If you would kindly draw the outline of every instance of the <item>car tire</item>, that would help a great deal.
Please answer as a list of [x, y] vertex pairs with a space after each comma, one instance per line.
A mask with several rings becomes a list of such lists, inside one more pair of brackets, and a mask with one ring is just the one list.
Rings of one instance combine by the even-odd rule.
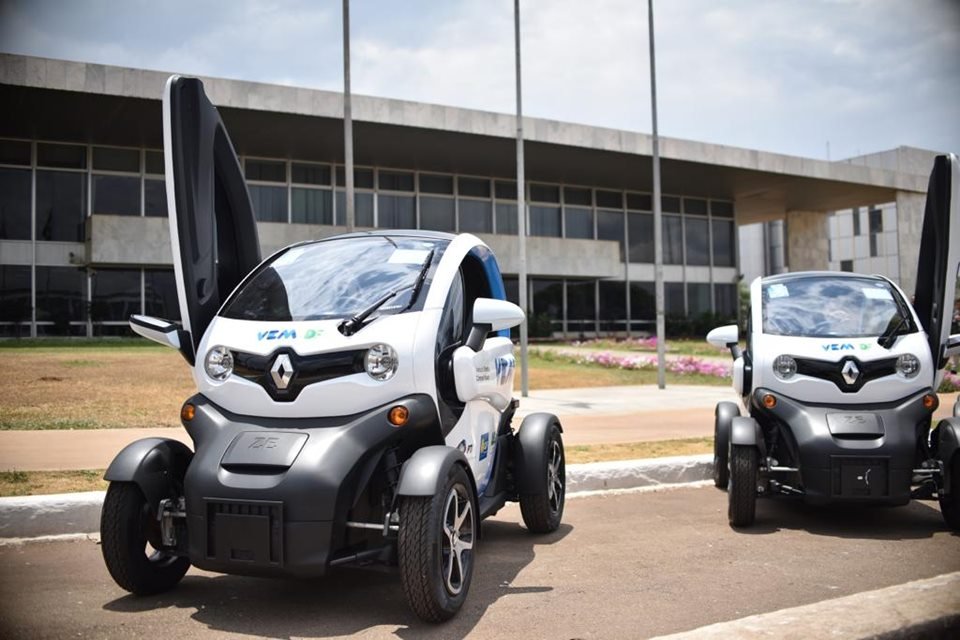
[[945, 473], [950, 474], [949, 483], [951, 490], [949, 494], [945, 495], [941, 492], [939, 499], [939, 504], [942, 515], [947, 525], [954, 531], [960, 531], [960, 453], [955, 453], [952, 457], [951, 462], [945, 467]]
[[723, 490], [727, 488], [729, 478], [728, 459], [728, 451], [733, 418], [740, 416], [739, 408], [733, 402], [722, 402], [717, 404], [715, 412], [713, 473], [714, 484], [719, 489]]
[[479, 516], [472, 486], [462, 465], [456, 463], [450, 468], [440, 491], [432, 497], [401, 497], [398, 539], [398, 558], [402, 584], [411, 609], [423, 620], [429, 622], [440, 622], [450, 619], [458, 612], [466, 598], [473, 574], [476, 545], [479, 529]]
[[734, 527], [746, 527], [754, 524], [755, 516], [758, 460], [758, 452], [755, 446], [734, 445], [730, 444], [729, 451], [728, 516], [730, 525]]
[[101, 513], [101, 551], [109, 573], [120, 587], [136, 595], [150, 595], [170, 590], [178, 584], [190, 566], [189, 559], [160, 549], [159, 537], [160, 533], [155, 511], [151, 509], [139, 487], [132, 482], [112, 482], [107, 490]]
[[519, 501], [523, 522], [531, 533], [544, 534], [556, 531], [561, 523], [565, 502], [565, 456], [561, 434], [557, 425], [553, 424], [546, 432], [544, 442], [546, 467], [543, 471], [546, 475], [546, 484], [543, 492], [537, 493], [520, 494]]

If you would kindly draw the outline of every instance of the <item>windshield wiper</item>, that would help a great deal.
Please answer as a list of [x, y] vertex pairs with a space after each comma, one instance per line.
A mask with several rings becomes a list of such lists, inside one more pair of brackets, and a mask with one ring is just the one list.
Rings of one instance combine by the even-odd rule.
[[898, 311], [899, 319], [895, 324], [891, 322], [877, 340], [878, 344], [887, 350], [891, 349], [896, 340], [897, 335], [903, 326], [908, 321], [909, 315], [909, 310], [905, 308], [904, 304], [897, 294], [894, 294], [894, 299]]
[[387, 302], [401, 293], [409, 289], [414, 289], [409, 302], [400, 312], [401, 313], [409, 309], [416, 299], [421, 289], [434, 254], [434, 250], [431, 250], [426, 259], [419, 273], [415, 282], [394, 289], [375, 301], [368, 307], [343, 322], [339, 327], [342, 334], [348, 336], [360, 330], [368, 317]]

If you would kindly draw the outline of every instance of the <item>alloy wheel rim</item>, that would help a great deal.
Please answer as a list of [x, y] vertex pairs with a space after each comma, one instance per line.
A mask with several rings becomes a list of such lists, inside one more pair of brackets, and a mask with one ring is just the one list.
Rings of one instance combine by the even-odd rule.
[[457, 484], [449, 492], [446, 499], [443, 512], [441, 547], [441, 554], [444, 584], [448, 592], [455, 596], [461, 593], [466, 586], [472, 564], [472, 552], [474, 540], [474, 520], [472, 504], [464, 486]]
[[551, 440], [550, 450], [547, 468], [547, 479], [548, 499], [550, 507], [552, 513], [557, 513], [563, 503], [564, 489], [564, 463], [562, 450], [559, 443], [555, 440]]

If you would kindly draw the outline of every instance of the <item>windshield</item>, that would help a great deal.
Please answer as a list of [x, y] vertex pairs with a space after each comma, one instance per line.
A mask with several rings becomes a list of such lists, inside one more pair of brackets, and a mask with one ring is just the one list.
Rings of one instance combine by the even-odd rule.
[[[806, 337], [878, 337], [887, 329], [901, 323], [901, 314], [898, 299], [906, 312], [906, 305], [897, 291], [884, 281], [871, 278], [816, 276], [762, 284], [762, 311], [763, 333], [776, 335]], [[909, 333], [915, 330], [911, 317], [909, 314], [896, 333]]]
[[425, 282], [418, 291], [414, 286], [433, 250], [432, 264], [436, 264], [448, 241], [422, 238], [370, 236], [337, 239], [292, 247], [279, 254], [255, 273], [225, 305], [221, 315], [227, 318], [272, 321], [296, 321], [347, 318], [362, 311], [387, 294], [400, 289], [405, 289], [376, 310], [382, 315], [400, 312], [415, 303], [411, 298], [415, 292], [419, 300], [425, 299], [430, 282]]

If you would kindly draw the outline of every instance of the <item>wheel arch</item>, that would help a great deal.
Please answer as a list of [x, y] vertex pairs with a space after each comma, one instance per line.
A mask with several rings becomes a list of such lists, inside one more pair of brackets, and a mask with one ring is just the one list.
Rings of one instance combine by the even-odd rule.
[[548, 454], [543, 444], [551, 427], [555, 425], [562, 434], [562, 426], [557, 416], [547, 413], [533, 413], [524, 418], [516, 437], [514, 452], [514, 470], [517, 492], [521, 494], [539, 493], [546, 490], [546, 477], [542, 471], [546, 467]]
[[105, 472], [104, 479], [113, 482], [132, 482], [138, 486], [150, 505], [157, 505], [163, 498], [176, 497], [177, 482], [181, 485], [184, 476], [194, 454], [186, 445], [179, 441], [167, 438], [147, 438], [132, 442], [117, 454]]

